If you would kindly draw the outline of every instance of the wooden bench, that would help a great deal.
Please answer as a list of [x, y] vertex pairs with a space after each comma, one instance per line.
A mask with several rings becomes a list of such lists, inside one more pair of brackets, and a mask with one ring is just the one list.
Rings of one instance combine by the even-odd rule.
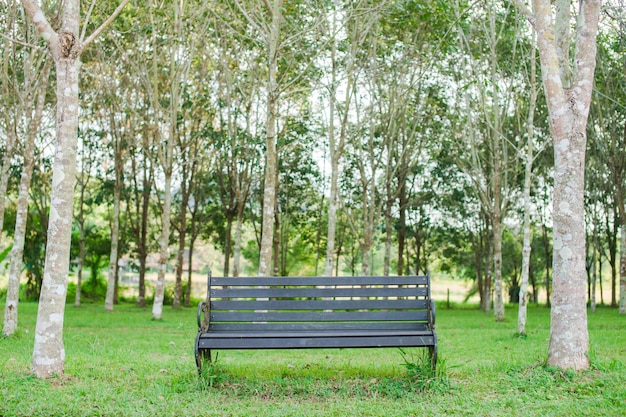
[[198, 371], [202, 370], [203, 362], [211, 361], [211, 350], [240, 349], [352, 348], [397, 347], [428, 347], [433, 370], [437, 359], [437, 339], [435, 331], [435, 305], [430, 293], [430, 276], [304, 277], [211, 277], [209, 272], [207, 298], [198, 305], [198, 333], [195, 344], [195, 354]]

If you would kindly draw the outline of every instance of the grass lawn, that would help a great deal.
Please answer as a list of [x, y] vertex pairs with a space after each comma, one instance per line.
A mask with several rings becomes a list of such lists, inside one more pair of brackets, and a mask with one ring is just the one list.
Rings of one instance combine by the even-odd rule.
[[196, 309], [165, 310], [163, 321], [151, 321], [151, 312], [128, 305], [116, 306], [116, 312], [106, 313], [101, 305], [67, 306], [65, 324], [66, 369], [63, 377], [41, 381], [29, 376], [37, 305], [32, 303], [19, 303], [20, 329], [13, 338], [0, 338], [0, 416], [386, 416], [626, 416], [626, 316], [619, 316], [614, 309], [601, 309], [589, 315], [593, 367], [588, 371], [576, 373], [544, 368], [549, 336], [549, 311], [544, 308], [529, 308], [528, 338], [515, 337], [517, 308], [506, 309], [506, 322], [496, 323], [491, 315], [472, 309], [438, 309], [437, 325], [441, 374], [431, 378], [421, 377], [414, 367], [424, 349], [410, 349], [403, 357], [399, 349], [248, 351], [224, 351], [219, 354], [216, 366], [201, 378], [197, 375], [193, 354]]

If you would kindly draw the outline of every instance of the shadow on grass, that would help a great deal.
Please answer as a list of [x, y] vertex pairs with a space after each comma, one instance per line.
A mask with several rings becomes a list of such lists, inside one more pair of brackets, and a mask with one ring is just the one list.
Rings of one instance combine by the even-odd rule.
[[203, 367], [202, 372], [198, 375], [181, 375], [172, 383], [173, 390], [194, 391], [209, 391], [239, 398], [255, 397], [267, 400], [276, 400], [290, 398], [318, 401], [335, 398], [383, 398], [390, 399], [409, 398], [416, 395], [432, 394], [441, 395], [451, 390], [444, 360], [440, 360], [436, 371], [432, 369], [430, 359], [427, 353], [412, 356], [408, 356], [404, 351], [400, 351], [406, 371], [396, 375], [379, 375], [365, 370], [339, 371], [316, 365], [289, 366], [285, 369], [279, 370], [273, 368], [261, 373], [255, 372], [237, 372], [221, 366], [219, 362], [215, 361]]

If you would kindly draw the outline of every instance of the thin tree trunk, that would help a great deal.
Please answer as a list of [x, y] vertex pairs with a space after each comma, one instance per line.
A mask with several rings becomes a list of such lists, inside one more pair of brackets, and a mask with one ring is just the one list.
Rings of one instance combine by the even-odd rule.
[[[162, 317], [164, 297], [165, 279], [169, 254], [169, 240], [170, 230], [171, 208], [171, 187], [172, 179], [171, 172], [166, 172], [165, 180], [164, 201], [161, 226], [162, 228], [160, 240], [159, 264], [158, 273], [152, 312], [152, 316], [154, 320], [160, 320]], [[166, 148], [165, 152], [168, 152], [167, 157], [169, 161], [170, 150]]]
[[182, 280], [186, 235], [186, 219], [188, 200], [188, 194], [185, 187], [183, 187], [183, 196], [180, 209], [181, 211], [179, 221], [179, 229], [177, 258], [176, 269], [176, 277], [174, 294], [173, 305], [174, 308], [179, 308], [181, 304], [182, 286]]
[[[398, 241], [398, 249], [397, 272], [399, 276], [405, 275], [404, 266], [404, 256], [406, 237], [407, 233], [406, 220], [406, 210], [407, 206], [406, 185], [402, 180], [399, 185], [399, 218]], [[418, 272], [415, 274], [419, 274]]]
[[11, 128], [7, 128], [7, 140], [3, 157], [2, 166], [0, 169], [0, 240], [2, 237], [5, 209], [5, 201], [7, 192], [9, 175], [8, 175], [11, 163], [11, 159], [13, 156], [15, 139]]
[[233, 217], [230, 212], [225, 216], [227, 217], [226, 222], [225, 240], [224, 251], [224, 259], [223, 276], [228, 277], [230, 273], [230, 263], [232, 244], [232, 233]]
[[[25, 147], [23, 155], [24, 161], [20, 181], [13, 243], [6, 300], [3, 330], [4, 336], [11, 336], [17, 328], [18, 322], [19, 284], [23, 261], [23, 255], [26, 233], [26, 226], [28, 214], [29, 191], [35, 163], [35, 139], [37, 135], [43, 112], [51, 64], [52, 60], [48, 59], [41, 73], [41, 84], [38, 88], [35, 111], [29, 123]], [[4, 207], [3, 201], [0, 206]], [[0, 194], [4, 199], [4, 194]], [[0, 236], [2, 231], [0, 226]]]
[[[626, 190], [624, 189], [623, 182], [617, 185], [617, 204], [620, 238], [620, 243], [619, 250], [620, 256], [619, 260], [620, 268], [619, 266], [620, 283], [619, 287], [620, 291], [619, 302], [619, 314], [626, 314], [626, 204], [625, 199]], [[615, 288], [615, 279], [614, 277], [613, 290], [613, 307], [615, 304], [616, 293]], [[623, 139], [626, 140], [626, 125], [625, 123], [623, 133]], [[613, 268], [612, 275], [615, 276], [615, 268]]]
[[233, 277], [238, 277], [240, 272], [241, 252], [242, 235], [243, 227], [243, 203], [238, 209], [238, 210], [235, 228], [235, 240], [234, 244], [233, 267], [233, 271], [232, 273]]
[[532, 173], [532, 168], [534, 156], [534, 116], [537, 98], [536, 77], [536, 49], [532, 47], [530, 59], [531, 66], [530, 83], [530, 99], [528, 116], [527, 121], [527, 139], [524, 183], [523, 196], [524, 208], [523, 231], [522, 264], [520, 289], [519, 294], [518, 319], [518, 334], [526, 336], [527, 306], [529, 299], [528, 284], [531, 266], [530, 262], [531, 258], [531, 247], [532, 239], [530, 219], [531, 201], [530, 197]]
[[278, 93], [277, 75], [279, 54], [278, 49], [280, 32], [282, 0], [272, 0], [271, 8], [268, 1], [268, 11], [271, 16], [271, 24], [268, 36], [268, 83], [266, 137], [266, 151], [263, 202], [262, 229], [258, 276], [270, 276], [273, 258], [272, 254], [274, 234], [275, 211], [277, 195], [277, 162], [276, 133]]
[[109, 259], [108, 277], [107, 284], [107, 289], [105, 301], [105, 311], [113, 311], [114, 307], [114, 300], [116, 292], [116, 282], [118, 255], [119, 250], [118, 246], [119, 242], [120, 208], [121, 192], [121, 170], [122, 168], [118, 162], [117, 151], [116, 152], [116, 167], [115, 171], [116, 179], [114, 187], [114, 194], [113, 209], [111, 225], [111, 249]]
[[75, 307], [81, 307], [82, 288], [84, 267], [84, 262], [86, 255], [86, 239], [84, 227], [84, 218], [82, 218], [82, 212], [79, 216], [78, 224], [79, 222], [79, 255], [77, 269], [77, 281], [75, 297], [74, 304]]

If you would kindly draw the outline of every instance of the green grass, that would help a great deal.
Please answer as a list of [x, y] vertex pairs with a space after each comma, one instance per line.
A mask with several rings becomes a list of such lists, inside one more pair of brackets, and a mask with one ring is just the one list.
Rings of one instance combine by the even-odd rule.
[[86, 305], [78, 309], [67, 305], [65, 327], [66, 367], [64, 376], [47, 380], [38, 380], [29, 375], [36, 311], [36, 304], [20, 303], [20, 329], [14, 337], [0, 339], [0, 416], [403, 416], [444, 415], [467, 416], [626, 416], [626, 318], [607, 308], [589, 315], [593, 367], [588, 371], [576, 373], [544, 367], [549, 335], [549, 311], [542, 308], [530, 308], [527, 338], [516, 337], [516, 308], [507, 309], [507, 321], [496, 324], [492, 315], [469, 309], [438, 310], [437, 323], [440, 362], [437, 374], [429, 374], [423, 360], [422, 349], [301, 350], [220, 352], [216, 364], [199, 378], [194, 363], [195, 309], [165, 310], [163, 321], [151, 321], [151, 312], [128, 305], [117, 306], [114, 313], [105, 313], [101, 305]]

